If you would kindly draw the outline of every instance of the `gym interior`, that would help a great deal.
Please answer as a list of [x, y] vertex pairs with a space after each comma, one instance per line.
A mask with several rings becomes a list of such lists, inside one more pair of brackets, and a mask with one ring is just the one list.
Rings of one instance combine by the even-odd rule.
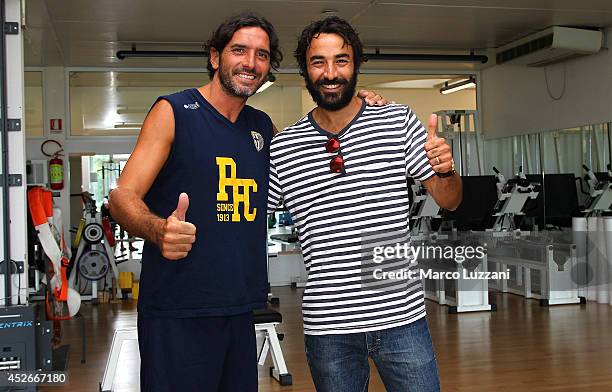
[[[421, 182], [408, 178], [411, 239], [422, 244], [483, 246], [486, 251], [464, 263], [429, 262], [429, 275], [422, 277], [428, 322], [436, 355], [442, 391], [607, 391], [612, 390], [612, 217], [612, 2], [590, 0], [472, 1], [424, 0], [419, 3], [359, 0], [330, 2], [309, 0], [206, 2], [35, 0], [2, 0], [2, 180], [0, 300], [0, 371], [6, 372], [48, 372], [57, 378], [19, 386], [0, 379], [0, 390], [81, 391], [138, 391], [140, 362], [136, 326], [143, 242], [115, 223], [107, 208], [108, 198], [133, 150], [144, 119], [158, 96], [209, 83], [203, 44], [219, 23], [234, 13], [250, 9], [269, 19], [277, 29], [285, 59], [247, 104], [266, 112], [279, 130], [293, 124], [315, 107], [292, 55], [298, 35], [308, 23], [334, 14], [347, 20], [359, 31], [367, 61], [361, 67], [357, 88], [375, 92], [388, 101], [408, 105], [423, 123], [432, 112], [438, 115], [437, 134], [451, 146], [456, 170], [463, 181], [463, 201], [455, 211], [441, 210]], [[301, 300], [308, 277], [292, 216], [282, 206], [268, 216], [268, 310], [255, 315], [260, 391], [315, 391], [304, 351]], [[373, 365], [368, 390], [386, 391]]]

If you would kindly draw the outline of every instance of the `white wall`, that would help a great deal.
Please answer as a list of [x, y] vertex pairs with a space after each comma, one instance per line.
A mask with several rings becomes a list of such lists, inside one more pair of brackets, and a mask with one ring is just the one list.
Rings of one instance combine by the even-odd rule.
[[[64, 125], [66, 121], [66, 109], [64, 103], [64, 68], [60, 67], [50, 67], [46, 69], [46, 76], [43, 80], [43, 97], [45, 108], [45, 117], [43, 120], [43, 126], [47, 135], [49, 135], [49, 119], [55, 118], [63, 119]], [[69, 170], [67, 157], [63, 157], [64, 167], [64, 189], [59, 192], [59, 197], [54, 197], [54, 203], [62, 210], [64, 226], [64, 234], [65, 238], [70, 239], [69, 230], [69, 218], [70, 214], [69, 209]], [[42, 154], [41, 149], [42, 142], [46, 139], [43, 138], [39, 139], [26, 139], [26, 159], [50, 159]], [[49, 138], [59, 141], [64, 146], [65, 133], [57, 133], [49, 136]]]
[[[565, 92], [560, 100], [554, 100], [548, 95], [545, 77], [545, 69], [513, 65], [494, 66], [481, 71], [483, 131], [486, 138], [493, 138], [569, 128], [585, 125], [608, 122], [612, 121], [612, 50], [603, 49], [599, 54], [584, 57], [546, 67], [550, 90], [553, 96], [560, 96], [565, 82]], [[607, 29], [603, 46], [612, 45], [612, 29]]]
[[295, 123], [298, 119], [302, 117], [302, 87], [286, 87], [288, 86], [278, 87], [272, 86], [260, 94], [256, 94], [248, 99], [248, 104], [268, 114], [276, 127], [280, 130]]
[[[476, 110], [476, 89], [468, 89], [445, 95], [439, 93], [438, 89], [433, 89], [414, 88], [410, 89], [388, 88], [373, 88], [367, 87], [383, 97], [389, 101], [394, 101], [400, 104], [408, 105], [417, 116], [422, 123], [426, 124], [430, 114], [436, 111], [443, 110]], [[302, 110], [304, 115], [316, 106], [306, 88], [302, 88]], [[366, 87], [358, 86], [358, 90]]]

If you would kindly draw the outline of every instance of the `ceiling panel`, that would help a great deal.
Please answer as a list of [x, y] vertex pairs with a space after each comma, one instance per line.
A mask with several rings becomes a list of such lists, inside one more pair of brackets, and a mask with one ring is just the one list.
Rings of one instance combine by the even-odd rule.
[[[148, 67], [198, 67], [204, 65], [205, 59], [133, 59], [120, 61], [113, 56], [117, 50], [128, 50], [135, 43], [138, 49], [157, 50], [199, 50], [210, 34], [222, 20], [238, 11], [251, 9], [268, 18], [277, 28], [285, 58], [282, 67], [295, 67], [295, 62], [291, 54], [301, 31], [310, 21], [321, 18], [323, 10], [332, 9], [354, 24], [368, 50], [378, 47], [388, 51], [412, 51], [419, 50], [446, 51], [459, 50], [463, 53], [472, 48], [482, 52], [555, 24], [564, 25], [607, 27], [612, 25], [612, 0], [421, 0], [417, 3], [402, 0], [372, 2], [368, 0], [345, 1], [285, 0], [198, 1], [190, 0], [103, 0], [95, 1], [69, 0], [27, 0], [27, 18], [25, 58], [27, 65], [38, 65]], [[400, 63], [379, 62], [366, 64], [363, 68], [411, 69], [429, 67], [433, 69], [476, 69], [475, 64]]]

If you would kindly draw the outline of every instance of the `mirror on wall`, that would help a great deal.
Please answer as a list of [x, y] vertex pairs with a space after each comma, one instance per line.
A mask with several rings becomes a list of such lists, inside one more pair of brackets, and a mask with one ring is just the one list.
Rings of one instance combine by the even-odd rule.
[[551, 174], [572, 173], [576, 176], [584, 176], [584, 164], [595, 172], [602, 172], [607, 171], [607, 166], [611, 161], [611, 143], [610, 132], [612, 128], [609, 123], [602, 123], [567, 129], [495, 139], [484, 140], [484, 150], [485, 167], [489, 170], [494, 165], [507, 176], [515, 174], [521, 166], [525, 174], [539, 174], [543, 173]]
[[590, 198], [591, 184], [585, 179], [587, 167], [598, 181], [608, 181], [612, 179], [608, 173], [608, 166], [611, 162], [612, 141], [611, 136], [612, 127], [610, 123], [602, 123], [567, 129], [494, 139], [484, 140], [484, 163], [486, 175], [494, 175], [493, 166], [508, 179], [515, 178], [520, 170], [529, 182], [538, 184], [541, 194], [533, 205], [531, 211], [526, 211], [528, 216], [532, 211], [540, 223], [540, 227], [560, 226], [567, 227], [571, 222], [571, 216], [575, 216], [584, 210]]

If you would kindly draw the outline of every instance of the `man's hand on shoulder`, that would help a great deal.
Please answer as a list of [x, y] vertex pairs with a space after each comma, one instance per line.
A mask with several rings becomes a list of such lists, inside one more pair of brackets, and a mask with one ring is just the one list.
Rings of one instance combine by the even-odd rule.
[[394, 104], [394, 101], [388, 101], [380, 95], [373, 91], [365, 90], [358, 90], [357, 96], [365, 100], [367, 105], [372, 106], [383, 106], [389, 104]]

